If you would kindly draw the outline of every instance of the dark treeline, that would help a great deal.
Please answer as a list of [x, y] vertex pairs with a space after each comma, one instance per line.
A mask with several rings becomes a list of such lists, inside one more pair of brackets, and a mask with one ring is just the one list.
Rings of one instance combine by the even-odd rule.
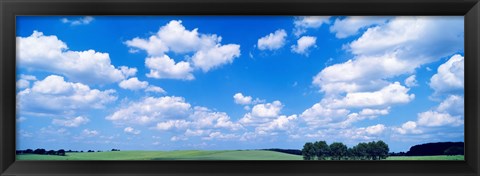
[[389, 156], [422, 156], [443, 155], [464, 155], [464, 142], [439, 142], [437, 143], [428, 143], [416, 145], [411, 147], [408, 152], [389, 153]]
[[429, 143], [418, 145], [412, 146], [408, 152], [407, 151], [406, 156], [418, 156], [439, 155], [464, 155], [464, 143], [462, 142], [441, 142], [437, 143]]
[[302, 155], [302, 151], [297, 149], [282, 149], [276, 148], [273, 148], [269, 149], [260, 149], [263, 150], [268, 151], [272, 151], [284, 153], [296, 155]]
[[333, 160], [377, 160], [386, 159], [388, 156], [389, 148], [387, 144], [382, 141], [374, 141], [366, 143], [360, 143], [353, 147], [349, 148], [344, 144], [340, 142], [335, 142], [329, 145], [324, 141], [318, 141], [314, 142], [307, 142], [301, 151], [303, 156], [304, 160], [324, 160], [328, 159]]
[[[39, 149], [31, 150], [33, 149], [20, 150], [16, 150], [16, 154], [18, 155], [25, 154], [30, 154], [49, 155], [53, 155], [66, 156], [66, 153], [82, 153], [84, 152], [83, 150], [79, 151], [75, 150], [76, 151], [71, 150], [65, 151], [64, 149], [56, 150], [47, 150], [40, 148]], [[91, 153], [95, 152], [94, 150], [88, 150], [86, 152]], [[113, 149], [110, 151], [121, 151], [118, 149]], [[98, 150], [96, 152], [103, 152], [104, 151]]]

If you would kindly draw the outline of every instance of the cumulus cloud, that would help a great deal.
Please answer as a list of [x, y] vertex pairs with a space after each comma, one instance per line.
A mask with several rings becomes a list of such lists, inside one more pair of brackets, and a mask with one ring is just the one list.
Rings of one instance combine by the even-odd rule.
[[245, 105], [253, 103], [252, 102], [252, 97], [250, 96], [245, 96], [241, 93], [237, 93], [232, 97], [234, 98], [234, 102], [237, 104]]
[[438, 67], [437, 73], [431, 77], [430, 82], [430, 87], [434, 89], [437, 94], [442, 93], [453, 91], [463, 90], [464, 86], [464, 57], [460, 55], [456, 54], [457, 55], [452, 56], [448, 61]]
[[386, 128], [383, 124], [378, 124], [376, 125], [367, 127], [366, 129], [365, 127], [365, 130], [368, 134], [373, 135], [378, 135], [382, 133], [383, 133]]
[[137, 68], [130, 68], [125, 66], [121, 66], [120, 69], [123, 75], [127, 78], [132, 76], [136, 76], [135, 75], [137, 72], [138, 71]]
[[86, 17], [76, 18], [78, 19], [73, 19], [63, 18], [61, 19], [62, 23], [66, 23], [72, 25], [72, 26], [81, 25], [86, 25], [91, 23], [94, 19], [93, 17], [89, 16], [84, 16]]
[[125, 129], [124, 127], [124, 132], [128, 134], [132, 134], [137, 135], [141, 133], [141, 131], [139, 130], [135, 130], [134, 128], [130, 127], [126, 127]]
[[149, 86], [144, 90], [147, 92], [163, 93], [167, 93], [166, 92], [163, 88], [156, 86], [151, 85]]
[[160, 122], [156, 124], [155, 129], [160, 130], [169, 130], [174, 128], [181, 129], [187, 128], [190, 124], [192, 122], [189, 122], [185, 120], [167, 120], [169, 121]]
[[442, 113], [434, 111], [427, 111], [418, 114], [418, 124], [424, 126], [430, 127], [445, 126], [445, 125], [458, 126], [463, 124], [463, 119], [459, 116], [451, 116], [450, 114], [446, 113]]
[[238, 45], [233, 44], [229, 44], [227, 45], [222, 45], [224, 46], [217, 45], [211, 48], [203, 50], [201, 50], [195, 53], [192, 57], [192, 61], [194, 66], [201, 69], [203, 72], [207, 72], [211, 69], [227, 64], [231, 64], [235, 58], [239, 57], [240, 55], [240, 46]]
[[406, 86], [411, 87], [419, 86], [418, 85], [418, 83], [416, 79], [416, 75], [412, 75], [410, 76], [407, 78], [406, 78], [404, 82]]
[[206, 128], [222, 128], [232, 130], [237, 130], [242, 128], [243, 127], [239, 124], [231, 121], [230, 117], [224, 112], [216, 112], [204, 107], [194, 107], [194, 113], [190, 115], [190, 116], [192, 120], [192, 127], [195, 128], [199, 129]]
[[307, 29], [312, 28], [318, 28], [320, 27], [324, 24], [329, 24], [330, 22], [330, 16], [301, 16], [299, 17], [295, 17], [294, 24], [295, 28], [294, 30], [294, 34], [297, 36], [299, 36], [307, 31]]
[[446, 99], [441, 102], [436, 109], [436, 111], [441, 112], [448, 113], [456, 115], [464, 115], [464, 100], [463, 96], [457, 95], [449, 95]]
[[455, 95], [450, 95], [444, 100], [435, 108], [431, 110], [423, 112], [417, 114], [417, 121], [411, 121], [405, 122], [402, 126], [397, 128], [393, 128], [397, 133], [402, 134], [420, 134], [432, 128], [439, 127], [456, 127], [460, 126], [464, 124], [464, 119], [462, 118], [464, 114], [464, 105], [463, 96]]
[[407, 121], [409, 122], [405, 122], [400, 128], [394, 128], [394, 130], [401, 134], [419, 134], [423, 132], [423, 131], [417, 128], [417, 123], [413, 121]]
[[79, 51], [70, 51], [65, 43], [53, 35], [49, 36], [44, 35], [42, 32], [34, 31], [33, 34], [27, 37], [17, 37], [17, 59], [20, 66], [27, 68], [47, 71], [63, 75], [76, 82], [99, 84], [103, 84], [121, 81], [126, 77], [121, 70], [116, 68], [112, 64], [108, 53], [97, 52], [93, 50]]
[[385, 23], [389, 18], [389, 17], [366, 16], [365, 16], [350, 16], [343, 18], [344, 19], [337, 18], [334, 23], [330, 28], [330, 32], [335, 33], [336, 38], [345, 38], [350, 36], [355, 35], [359, 32], [360, 29], [362, 29], [376, 25]]
[[274, 117], [279, 115], [280, 111], [283, 107], [283, 106], [280, 101], [275, 101], [271, 103], [261, 104], [259, 104], [255, 105], [252, 109], [252, 115], [258, 117]]
[[[151, 72], [146, 76], [159, 79], [177, 79], [190, 80], [195, 79], [191, 73], [195, 67], [205, 72], [209, 71], [227, 64], [231, 64], [235, 58], [240, 57], [240, 45], [234, 44], [221, 45], [222, 38], [214, 34], [203, 34], [198, 32], [198, 28], [191, 30], [186, 29], [182, 24], [182, 21], [173, 20], [164, 26], [160, 27], [158, 32], [147, 39], [135, 38], [124, 43], [130, 47], [145, 50], [149, 55], [145, 63]], [[167, 55], [167, 52], [172, 52], [178, 54], [184, 54], [187, 58], [191, 58], [187, 61], [180, 61], [177, 63]]]
[[52, 124], [60, 126], [69, 127], [77, 127], [84, 124], [88, 123], [90, 120], [88, 118], [81, 116], [79, 116], [74, 118], [58, 119], [53, 119]]
[[36, 81], [32, 87], [19, 92], [17, 95], [17, 107], [27, 112], [41, 113], [54, 114], [69, 113], [73, 111], [88, 109], [99, 109], [104, 108], [106, 104], [113, 102], [118, 98], [115, 96], [116, 91], [111, 89], [103, 91], [96, 89], [91, 89], [89, 86], [79, 83], [66, 82], [63, 77], [55, 75], [51, 75], [42, 80]]
[[394, 104], [402, 104], [407, 103], [411, 101], [415, 98], [415, 94], [408, 94], [409, 89], [403, 86], [398, 82], [394, 82], [381, 89], [377, 91], [371, 92], [363, 92], [347, 93], [344, 98], [340, 99], [324, 99], [325, 103], [329, 106], [334, 108], [345, 107], [369, 107], [388, 106]]
[[267, 134], [271, 131], [285, 130], [289, 130], [296, 127], [294, 121], [298, 118], [297, 115], [294, 115], [288, 116], [283, 115], [266, 123], [261, 124], [255, 129], [256, 133], [263, 134]]
[[153, 97], [148, 97], [144, 98], [140, 101], [136, 102], [132, 102], [127, 106], [119, 109], [112, 114], [105, 118], [116, 123], [125, 124], [148, 124], [153, 122], [164, 121], [171, 119], [178, 119], [187, 117], [189, 113], [191, 106], [189, 103], [187, 103], [183, 97], [167, 96], [157, 98]]
[[383, 24], [368, 28], [358, 39], [345, 46], [354, 56], [351, 60], [330, 66], [319, 72], [313, 79], [313, 84], [319, 87], [321, 91], [327, 94], [337, 94], [375, 89], [379, 85], [383, 86], [387, 83], [379, 84], [390, 78], [405, 74], [413, 73], [415, 69], [425, 64], [436, 61], [443, 57], [451, 55], [453, 53], [463, 50], [463, 20], [459, 18], [453, 17], [442, 18], [436, 17], [396, 17]]
[[148, 84], [148, 82], [144, 81], [139, 81], [137, 77], [134, 77], [127, 80], [124, 80], [119, 83], [119, 87], [124, 88], [122, 89], [136, 90], [143, 89], [147, 88]]
[[261, 50], [269, 50], [271, 51], [276, 50], [281, 48], [285, 45], [287, 33], [283, 29], [279, 29], [274, 32], [267, 35], [258, 39], [257, 44], [258, 49]]
[[310, 36], [303, 36], [299, 39], [298, 40], [296, 45], [292, 45], [291, 48], [292, 52], [300, 54], [304, 54], [308, 56], [308, 52], [309, 48], [314, 47], [316, 47], [315, 42], [316, 44], [316, 37]]
[[305, 110], [300, 116], [309, 126], [316, 127], [326, 126], [331, 123], [336, 123], [345, 120], [346, 116], [350, 111], [346, 109], [341, 108], [337, 109], [333, 109], [325, 107], [325, 106], [320, 103], [316, 103], [311, 107]]
[[190, 72], [194, 71], [189, 62], [181, 61], [177, 63], [167, 55], [163, 55], [165, 56], [155, 57], [150, 57], [145, 60], [146, 67], [150, 69], [150, 71], [146, 76], [151, 78], [164, 79], [174, 79], [193, 80], [194, 78], [193, 74]]

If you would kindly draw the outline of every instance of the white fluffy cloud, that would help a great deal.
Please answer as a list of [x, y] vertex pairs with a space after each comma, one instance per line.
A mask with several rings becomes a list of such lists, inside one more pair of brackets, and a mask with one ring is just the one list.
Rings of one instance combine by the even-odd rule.
[[90, 16], [86, 16], [84, 17], [78, 18], [73, 20], [66, 18], [62, 18], [61, 20], [63, 23], [67, 23], [73, 26], [80, 25], [86, 25], [91, 23], [94, 19], [94, 18]]
[[24, 89], [30, 87], [30, 81], [35, 81], [38, 79], [34, 76], [32, 75], [28, 75], [22, 74], [21, 73], [19, 81], [18, 79], [15, 86], [19, 89]]
[[397, 128], [393, 128], [397, 133], [402, 134], [419, 134], [436, 127], [456, 127], [464, 124], [464, 119], [462, 118], [464, 114], [464, 105], [463, 96], [454, 95], [450, 95], [444, 100], [433, 110], [418, 113], [417, 121], [409, 121], [404, 123], [401, 127]]
[[411, 87], [419, 86], [418, 85], [416, 78], [416, 75], [412, 75], [410, 76], [407, 78], [406, 78], [404, 82], [406, 86]]
[[125, 129], [124, 127], [124, 132], [128, 134], [132, 134], [137, 135], [141, 133], [141, 131], [139, 130], [135, 130], [134, 128], [130, 127], [126, 127]]
[[418, 114], [418, 125], [420, 125], [429, 127], [446, 126], [444, 125], [458, 126], [463, 124], [463, 119], [459, 116], [451, 116], [450, 114], [446, 113], [442, 113], [434, 111], [427, 111]]
[[84, 124], [88, 123], [90, 120], [88, 118], [81, 116], [79, 116], [74, 118], [60, 119], [53, 119], [52, 124], [67, 127], [77, 127]]
[[292, 52], [296, 52], [295, 53], [308, 55], [309, 48], [314, 47], [316, 47], [315, 43], [317, 38], [312, 36], [302, 36], [301, 38], [297, 40], [297, 44], [296, 45], [292, 45], [291, 48]]
[[368, 134], [373, 135], [378, 135], [384, 132], [386, 128], [383, 124], [378, 124], [376, 125], [367, 127], [366, 129], [365, 127], [365, 130]]
[[151, 97], [144, 98], [140, 101], [131, 103], [127, 106], [118, 110], [105, 118], [116, 123], [125, 124], [148, 124], [153, 122], [157, 122], [172, 119], [178, 119], [187, 117], [189, 113], [191, 105], [188, 103], [186, 103], [183, 97], [168, 96], [160, 97], [159, 98]]
[[275, 101], [271, 103], [259, 104], [255, 105], [250, 112], [244, 115], [244, 117], [239, 120], [240, 123], [248, 125], [259, 125], [257, 124], [268, 122], [277, 117], [280, 115], [281, 110], [283, 107], [282, 103], [279, 101]]
[[[149, 56], [146, 60], [146, 66], [151, 69], [149, 74], [146, 75], [149, 77], [161, 79], [165, 78], [190, 80], [195, 79], [191, 73], [194, 68], [198, 68], [205, 72], [223, 65], [230, 64], [232, 63], [234, 59], [240, 57], [240, 45], [234, 44], [220, 45], [222, 38], [214, 34], [203, 34], [198, 32], [198, 28], [191, 30], [186, 29], [182, 24], [182, 21], [173, 20], [164, 26], [162, 26], [156, 34], [151, 36], [147, 39], [136, 38], [126, 41], [125, 44], [130, 47], [145, 50]], [[188, 61], [180, 61], [177, 63], [167, 55], [167, 52], [173, 52], [177, 54], [184, 54], [190, 59]], [[191, 56], [187, 55], [193, 53]]]
[[295, 17], [294, 24], [295, 28], [294, 30], [294, 34], [297, 36], [299, 36], [307, 31], [307, 29], [312, 28], [318, 28], [320, 27], [324, 24], [329, 24], [330, 22], [330, 16], [301, 16], [299, 17]]
[[419, 134], [423, 132], [423, 131], [417, 128], [417, 123], [413, 121], [407, 121], [409, 122], [405, 122], [400, 128], [394, 128], [394, 130], [401, 134]]
[[409, 89], [403, 86], [398, 82], [395, 82], [390, 84], [387, 86], [377, 91], [371, 92], [363, 92], [347, 93], [344, 98], [340, 99], [324, 99], [325, 103], [329, 106], [333, 108], [350, 107], [369, 107], [388, 106], [394, 104], [402, 104], [407, 103], [411, 101], [415, 98], [415, 94], [408, 94]]
[[344, 38], [357, 34], [359, 31], [361, 29], [375, 25], [386, 23], [384, 22], [389, 19], [388, 17], [366, 16], [348, 16], [343, 19], [337, 18], [334, 23], [330, 28], [330, 32], [335, 33], [336, 38]]
[[275, 101], [271, 103], [261, 104], [259, 104], [255, 105], [252, 109], [252, 115], [258, 117], [275, 117], [279, 115], [280, 111], [283, 107], [283, 106], [280, 101]]
[[118, 98], [115, 95], [115, 90], [109, 89], [110, 90], [101, 91], [97, 89], [90, 89], [89, 86], [79, 83], [66, 82], [63, 77], [55, 75], [51, 75], [42, 80], [34, 82], [33, 86], [22, 91], [17, 94], [17, 106], [26, 112], [51, 113], [55, 114], [62, 113], [69, 113], [72, 111], [84, 109], [90, 109], [92, 108], [97, 109], [104, 108], [106, 104], [114, 101]]
[[282, 48], [285, 44], [285, 42], [287, 34], [284, 29], [279, 29], [274, 32], [267, 35], [259, 39], [258, 38], [257, 45], [258, 49], [263, 50], [272, 50], [270, 51], [276, 50]]
[[241, 93], [237, 93], [232, 97], [234, 98], [234, 102], [237, 104], [245, 105], [253, 103], [252, 102], [252, 97], [250, 96], [245, 96]]
[[148, 86], [145, 90], [147, 92], [163, 93], [167, 93], [166, 92], [163, 88], [157, 86], [153, 86], [152, 85]]
[[81, 51], [70, 51], [65, 43], [53, 35], [49, 36], [44, 35], [42, 32], [34, 31], [32, 35], [27, 37], [17, 37], [17, 56], [18, 64], [23, 67], [28, 68], [43, 70], [63, 75], [69, 78], [70, 80], [85, 83], [89, 83], [102, 84], [116, 82], [123, 80], [126, 77], [121, 70], [114, 67], [111, 63], [110, 58], [108, 53], [97, 52], [93, 50]]
[[232, 130], [237, 130], [242, 128], [243, 127], [239, 124], [231, 121], [230, 117], [224, 112], [215, 112], [207, 108], [203, 107], [194, 107], [194, 113], [189, 116], [192, 120], [192, 127], [195, 128], [199, 129], [212, 128], [222, 128]]
[[217, 45], [211, 48], [203, 50], [201, 50], [195, 53], [192, 57], [192, 61], [194, 66], [201, 69], [202, 71], [207, 72], [211, 69], [227, 64], [231, 64], [235, 58], [239, 57], [240, 55], [240, 46], [238, 45], [233, 44], [229, 44], [227, 45], [222, 45], [224, 46]]
[[192, 122], [189, 122], [185, 120], [170, 120], [166, 121], [157, 123], [155, 129], [160, 130], [169, 130], [174, 128], [181, 129], [187, 128], [190, 124]]
[[464, 86], [464, 57], [458, 54], [451, 57], [448, 61], [443, 64], [439, 66], [437, 74], [433, 75], [430, 80], [430, 87], [434, 89], [436, 93], [443, 93], [451, 91], [459, 90], [463, 90]]
[[436, 111], [440, 112], [447, 113], [455, 115], [459, 115], [463, 116], [464, 114], [464, 100], [463, 96], [455, 95], [449, 95], [445, 100], [440, 103], [436, 109]]
[[325, 107], [320, 103], [316, 103], [311, 107], [305, 110], [300, 116], [307, 124], [313, 127], [327, 126], [328, 124], [332, 123], [336, 123], [345, 120], [346, 116], [350, 111], [349, 110], [340, 108], [341, 109], [332, 109]]
[[147, 88], [148, 84], [148, 82], [144, 81], [139, 81], [137, 77], [134, 77], [127, 80], [124, 80], [119, 83], [119, 86], [124, 89], [135, 90], [143, 89]]
[[121, 66], [120, 69], [123, 75], [127, 78], [132, 76], [136, 76], [135, 75], [137, 72], [138, 71], [137, 68], [130, 68], [125, 66]]
[[354, 54], [354, 58], [346, 62], [333, 65], [324, 69], [315, 76], [313, 80], [313, 84], [320, 87], [321, 91], [330, 94], [337, 94], [347, 92], [352, 92], [370, 90], [381, 82], [393, 77], [404, 74], [413, 73], [415, 69], [425, 64], [436, 61], [443, 57], [451, 55], [453, 53], [463, 50], [463, 20], [456, 17], [439, 18], [441, 17], [396, 17], [383, 24], [369, 28], [356, 40], [347, 45], [346, 48]]
[[295, 123], [292, 121], [294, 121], [298, 118], [297, 115], [293, 115], [289, 116], [282, 115], [277, 118], [272, 120], [272, 121], [262, 124], [261, 124], [255, 129], [257, 134], [267, 134], [271, 131], [285, 130], [289, 130], [293, 128], [295, 128]]
[[162, 55], [164, 56], [156, 57], [148, 57], [145, 62], [146, 66], [146, 67], [150, 69], [150, 71], [146, 76], [151, 78], [164, 79], [174, 79], [193, 80], [194, 78], [193, 74], [190, 72], [194, 71], [189, 62], [181, 61], [177, 63], [167, 55]]

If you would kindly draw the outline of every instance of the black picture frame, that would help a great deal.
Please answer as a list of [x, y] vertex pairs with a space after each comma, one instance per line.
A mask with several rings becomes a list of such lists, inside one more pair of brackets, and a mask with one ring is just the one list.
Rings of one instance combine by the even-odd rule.
[[[480, 165], [479, 104], [480, 96], [478, 87], [480, 76], [479, 67], [480, 51], [480, 4], [478, 0], [100, 0], [0, 0], [0, 11], [1, 15], [0, 26], [0, 101], [0, 176], [27, 175], [263, 175], [281, 176], [292, 175], [311, 175], [334, 176], [354, 175], [358, 176], [385, 175], [398, 176], [402, 175], [417, 176], [421, 175], [450, 176], [478, 176], [480, 172]], [[409, 15], [459, 15], [465, 17], [465, 161], [329, 161], [319, 162], [297, 161], [15, 161], [15, 116], [16, 112], [15, 55], [15, 19], [16, 15]]]

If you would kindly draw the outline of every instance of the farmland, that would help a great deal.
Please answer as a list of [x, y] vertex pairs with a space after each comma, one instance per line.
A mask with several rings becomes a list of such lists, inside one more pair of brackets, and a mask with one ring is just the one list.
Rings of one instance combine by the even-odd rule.
[[45, 155], [37, 155], [33, 154], [17, 155], [17, 160], [302, 160], [302, 156], [271, 151], [251, 150], [244, 150], [240, 151], [234, 150], [212, 151], [188, 150], [184, 150], [180, 151], [124, 151], [106, 152], [84, 153], [67, 153], [67, 156]]
[[[253, 150], [230, 150], [212, 151], [190, 150], [183, 150], [181, 151], [126, 151], [104, 152], [80, 153], [67, 153], [67, 156], [47, 155], [26, 154], [22, 155], [17, 155], [17, 160], [303, 160], [302, 156], [283, 153], [273, 151]], [[464, 160], [464, 155], [457, 155], [451, 156], [441, 155], [439, 156], [392, 156], [387, 158], [386, 160]]]

